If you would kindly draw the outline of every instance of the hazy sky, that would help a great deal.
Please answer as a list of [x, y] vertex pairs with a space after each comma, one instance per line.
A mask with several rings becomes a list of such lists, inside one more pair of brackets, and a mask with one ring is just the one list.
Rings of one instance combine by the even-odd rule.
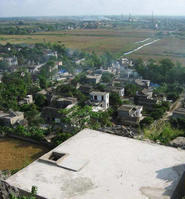
[[185, 0], [0, 0], [0, 17], [17, 16], [66, 16], [73, 15], [97, 15], [122, 14], [126, 15], [130, 13], [134, 15], [135, 14], [140, 14], [151, 15], [152, 11], [153, 11], [155, 15], [181, 15], [185, 16]]

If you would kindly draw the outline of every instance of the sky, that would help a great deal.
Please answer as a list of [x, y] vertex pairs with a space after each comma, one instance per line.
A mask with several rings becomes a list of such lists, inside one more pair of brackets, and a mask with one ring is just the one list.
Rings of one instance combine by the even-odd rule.
[[153, 11], [154, 15], [170, 15], [185, 16], [185, 0], [0, 0], [0, 17], [4, 17], [27, 16], [63, 16], [96, 15], [119, 15], [121, 14], [126, 15], [130, 14], [135, 15], [151, 15]]

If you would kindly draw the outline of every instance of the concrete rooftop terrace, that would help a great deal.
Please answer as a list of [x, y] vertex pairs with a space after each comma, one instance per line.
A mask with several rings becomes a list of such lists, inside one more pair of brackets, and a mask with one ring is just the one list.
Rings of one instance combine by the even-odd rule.
[[[87, 129], [85, 129], [50, 152], [9, 178], [6, 182], [25, 191], [30, 191], [33, 185], [38, 186], [38, 195], [50, 199], [166, 199], [170, 198], [183, 174], [185, 170], [185, 151], [127, 138], [121, 137]], [[52, 152], [68, 154], [57, 160], [57, 163], [47, 162], [47, 159]]]

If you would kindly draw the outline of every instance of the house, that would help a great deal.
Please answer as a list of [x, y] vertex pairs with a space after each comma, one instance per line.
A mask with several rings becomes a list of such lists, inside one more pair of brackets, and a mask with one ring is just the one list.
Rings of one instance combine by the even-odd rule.
[[96, 74], [110, 73], [114, 75], [115, 75], [117, 71], [116, 69], [117, 68], [109, 67], [106, 69], [101, 68], [96, 70], [95, 73]]
[[82, 85], [77, 85], [79, 86], [79, 90], [84, 94], [89, 96], [89, 93], [93, 91], [93, 86], [91, 85], [84, 84]]
[[53, 103], [55, 103], [57, 108], [62, 108], [69, 109], [76, 105], [77, 105], [78, 101], [77, 98], [69, 97], [65, 97], [67, 98], [61, 98], [55, 99], [57, 100]]
[[16, 56], [12, 56], [14, 57], [8, 57], [3, 59], [3, 61], [5, 61], [8, 65], [9, 67], [16, 66], [18, 65], [18, 61]]
[[150, 85], [150, 80], [136, 79], [135, 82], [135, 84], [139, 86], [144, 88], [148, 88]]
[[120, 97], [124, 97], [125, 95], [125, 88], [116, 86], [109, 86], [104, 89], [108, 92], [113, 92], [117, 93]]
[[96, 84], [100, 83], [102, 75], [94, 74], [96, 75], [87, 75], [86, 78], [87, 83], [92, 84]]
[[89, 104], [93, 106], [93, 110], [94, 112], [103, 111], [107, 110], [109, 107], [109, 93], [105, 92], [98, 92], [94, 91], [90, 93], [90, 97], [91, 97], [89, 101]]
[[31, 95], [27, 95], [23, 100], [19, 101], [19, 105], [28, 104], [32, 104], [33, 102], [33, 96]]
[[177, 118], [185, 119], [185, 108], [180, 108], [176, 109], [173, 113], [172, 118], [176, 119]]
[[10, 126], [17, 124], [15, 123], [20, 123], [24, 121], [24, 113], [22, 112], [15, 111], [17, 112], [10, 111], [7, 113], [6, 113], [2, 111], [0, 111], [0, 121], [1, 125], [5, 125]]
[[30, 192], [32, 185], [36, 186], [38, 190], [37, 193], [38, 198], [59, 199], [63, 198], [68, 199], [74, 198], [75, 199], [133, 199], [181, 199], [185, 192], [185, 151], [144, 141], [113, 135], [88, 129], [85, 129], [47, 153], [29, 165], [8, 178], [5, 182], [9, 185], [17, 188], [25, 193]]
[[130, 125], [137, 126], [143, 118], [144, 118], [142, 114], [143, 108], [142, 106], [130, 105], [122, 105], [118, 110], [118, 121], [122, 124], [126, 125]]
[[47, 60], [51, 57], [55, 57], [58, 58], [58, 54], [57, 51], [53, 51], [49, 49], [45, 49], [47, 50], [44, 50], [44, 56]]
[[135, 95], [134, 100], [135, 104], [139, 105], [144, 106], [145, 109], [149, 110], [153, 110], [153, 106], [159, 104], [160, 102], [160, 101], [157, 96], [155, 97], [153, 97], [153, 91], [150, 89], [144, 89], [140, 92], [136, 92], [136, 97]]
[[13, 57], [4, 58], [4, 60], [8, 65], [10, 67], [19, 65], [18, 64], [18, 62], [17, 57], [13, 56]]
[[78, 104], [77, 98], [68, 97], [64, 98], [63, 98], [56, 96], [52, 96], [52, 98], [50, 100], [50, 105], [46, 107], [43, 108], [42, 112], [42, 116], [45, 120], [46, 121], [50, 123], [54, 122], [55, 123], [60, 123], [60, 119], [62, 116], [63, 115], [59, 112], [61, 108], [62, 109], [69, 109], [73, 107]]
[[83, 59], [80, 59], [76, 61], [75, 62], [76, 65], [83, 65], [85, 62], [85, 58], [81, 58]]

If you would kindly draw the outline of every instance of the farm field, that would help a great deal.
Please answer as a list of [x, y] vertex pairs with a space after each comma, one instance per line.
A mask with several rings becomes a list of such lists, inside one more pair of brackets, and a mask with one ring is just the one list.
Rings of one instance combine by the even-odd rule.
[[150, 46], [148, 46], [130, 55], [131, 58], [138, 58], [149, 59], [151, 58], [156, 60], [160, 60], [164, 58], [168, 58], [174, 61], [175, 62], [179, 62], [184, 65], [185, 65], [185, 39], [182, 39], [171, 37], [167, 38], [164, 38], [159, 41], [156, 43]]
[[35, 160], [47, 152], [49, 151], [44, 147], [33, 144], [15, 139], [7, 138], [2, 138], [4, 139], [0, 139], [0, 149], [1, 153], [0, 154], [0, 170], [4, 170], [8, 169], [9, 170], [20, 169], [25, 166], [31, 162]]
[[111, 30], [107, 29], [94, 29], [90, 30], [80, 30], [66, 31], [50, 32], [46, 32], [29, 35], [0, 35], [0, 44], [13, 43], [27, 43], [29, 44], [41, 42], [55, 42], [61, 44], [65, 44], [68, 48], [84, 50], [89, 51], [94, 51], [98, 53], [102, 53], [106, 51], [111, 51], [109, 52], [117, 53], [121, 51], [128, 51], [132, 49], [137, 46], [135, 42], [143, 40], [153, 35], [153, 31], [148, 30], [126, 29]]
[[[11, 43], [16, 44], [23, 43], [32, 44], [42, 42], [48, 42], [61, 44], [65, 44], [69, 48], [74, 49], [78, 49], [90, 52], [94, 51], [99, 54], [103, 53], [107, 51], [111, 52], [117, 55], [121, 55], [125, 52], [132, 50], [142, 45], [144, 43], [136, 43], [142, 41], [148, 38], [156, 38], [154, 36], [156, 32], [151, 30], [143, 29], [137, 29], [125, 28], [123, 29], [84, 29], [63, 31], [47, 32], [42, 32], [34, 34], [28, 35], [0, 35], [0, 43], [2, 44]], [[143, 58], [145, 61], [152, 58], [158, 60], [165, 58], [170, 58], [175, 62], [179, 62], [185, 65], [185, 39], [183, 39], [172, 37], [166, 37], [155, 43], [149, 46], [145, 47], [138, 51], [128, 56], [128, 57], [133, 58]], [[144, 42], [147, 43], [148, 41]]]

